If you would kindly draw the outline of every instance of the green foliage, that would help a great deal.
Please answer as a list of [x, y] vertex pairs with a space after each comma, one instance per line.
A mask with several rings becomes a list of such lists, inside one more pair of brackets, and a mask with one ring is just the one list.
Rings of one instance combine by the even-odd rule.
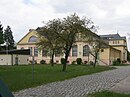
[[114, 62], [113, 60], [113, 66], [119, 65], [119, 63], [116, 59]]
[[91, 61], [88, 63], [93, 66], [95, 64], [93, 63], [95, 62]]
[[45, 26], [41, 28], [37, 28], [37, 32], [38, 32], [40, 37], [39, 38], [40, 42], [38, 43], [40, 47], [41, 46], [47, 47], [52, 51], [53, 49], [54, 53], [58, 47], [58, 49], [63, 49], [60, 51], [63, 51], [65, 55], [65, 60], [66, 60], [64, 64], [63, 65], [63, 69], [61, 70], [65, 71], [66, 70], [66, 66], [69, 54], [70, 54], [70, 51], [73, 45], [77, 39], [82, 41], [83, 37], [82, 38], [79, 36], [84, 36], [84, 37], [87, 41], [90, 37], [94, 37], [98, 35], [92, 32], [96, 32], [97, 29], [96, 28], [94, 25], [94, 24], [91, 20], [86, 18], [87, 17], [81, 18], [75, 13], [71, 15], [66, 17], [67, 18], [59, 19], [55, 19], [51, 20], [45, 24]]
[[65, 61], [67, 61], [63, 58], [61, 58], [61, 64], [65, 64]]
[[112, 69], [114, 68], [110, 67], [97, 66], [97, 68], [93, 68], [92, 66], [89, 66], [85, 68], [85, 66], [79, 65], [76, 66], [72, 65], [68, 65], [67, 71], [65, 72], [61, 72], [62, 65], [56, 65], [53, 67], [49, 65], [35, 65], [34, 68], [34, 81], [32, 78], [32, 65], [22, 66], [18, 65], [20, 66], [0, 66], [0, 79], [2, 79], [8, 86], [11, 91], [16, 91], [27, 88], [32, 87], [38, 86], [41, 85], [52, 82], [65, 80], [66, 79], [73, 78], [78, 76], [90, 74], [99, 72]]
[[77, 58], [76, 60], [77, 64], [80, 64], [78, 65], [82, 64], [82, 59], [81, 58]]
[[119, 58], [117, 58], [117, 61], [120, 65], [121, 63], [121, 59]]
[[40, 63], [41, 64], [45, 64], [47, 62], [45, 60], [41, 60]]
[[130, 63], [130, 52], [128, 50], [127, 53], [127, 59]]
[[12, 35], [13, 31], [12, 33], [10, 26], [7, 26], [7, 27], [4, 32], [4, 40], [8, 46], [8, 49], [13, 49], [15, 45], [15, 42], [13, 38], [13, 33]]
[[0, 25], [0, 45], [4, 43], [3, 36], [3, 28], [1, 23]]
[[120, 58], [116, 58], [118, 59], [113, 61], [113, 65], [116, 66], [121, 64], [121, 59]]
[[71, 61], [73, 62], [70, 64], [74, 65], [75, 63], [75, 61]]

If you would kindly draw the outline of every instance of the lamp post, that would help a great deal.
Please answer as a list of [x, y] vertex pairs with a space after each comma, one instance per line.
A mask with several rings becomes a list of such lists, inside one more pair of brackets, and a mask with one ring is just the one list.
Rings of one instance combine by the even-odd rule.
[[34, 82], [34, 63], [35, 65], [34, 60], [34, 56], [32, 56], [32, 79]]

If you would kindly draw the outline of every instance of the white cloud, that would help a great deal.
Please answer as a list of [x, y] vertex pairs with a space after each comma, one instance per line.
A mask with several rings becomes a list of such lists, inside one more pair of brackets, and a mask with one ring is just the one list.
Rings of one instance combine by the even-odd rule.
[[0, 3], [0, 20], [5, 28], [8, 25], [10, 25], [12, 29], [16, 42], [20, 40], [28, 31], [30, 29], [34, 28], [34, 29], [38, 27], [39, 26], [43, 26], [42, 21], [45, 21], [56, 18], [61, 18], [66, 16], [75, 12], [80, 16], [86, 16], [87, 18], [91, 18], [94, 22], [94, 23], [100, 27], [98, 34], [104, 34], [113, 33], [117, 33], [117, 29], [119, 33], [119, 34], [124, 35], [130, 31], [129, 25], [130, 25], [129, 21], [130, 19], [130, 10], [129, 12], [130, 6], [130, 0], [1, 0]]

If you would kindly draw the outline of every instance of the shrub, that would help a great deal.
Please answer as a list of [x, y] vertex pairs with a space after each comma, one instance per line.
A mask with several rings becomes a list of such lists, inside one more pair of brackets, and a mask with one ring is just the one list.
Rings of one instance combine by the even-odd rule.
[[94, 65], [93, 61], [90, 61], [90, 65]]
[[128, 61], [124, 60], [123, 59], [122, 63], [126, 63]]
[[85, 61], [84, 60], [84, 64], [87, 64], [89, 62]]
[[61, 64], [65, 64], [65, 59], [63, 58], [61, 58]]
[[120, 65], [121, 63], [121, 59], [119, 58], [117, 58], [117, 61]]
[[114, 66], [119, 65], [119, 63], [116, 59], [114, 62], [113, 60], [113, 64]]
[[45, 64], [47, 62], [45, 60], [41, 60], [40, 63], [41, 64]]
[[74, 65], [75, 63], [75, 61], [71, 61], [73, 62], [70, 64]]
[[78, 65], [82, 64], [82, 59], [81, 58], [77, 58], [76, 60], [77, 64], [80, 64]]

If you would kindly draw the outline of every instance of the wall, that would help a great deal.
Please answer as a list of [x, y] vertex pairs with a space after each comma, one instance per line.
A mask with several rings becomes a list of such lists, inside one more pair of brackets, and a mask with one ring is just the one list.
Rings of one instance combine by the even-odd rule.
[[16, 59], [17, 56], [18, 58], [18, 63], [19, 65], [23, 65], [28, 64], [28, 57], [30, 56], [26, 55], [6, 55], [2, 54], [4, 55], [0, 55], [0, 65], [15, 65]]
[[13, 55], [13, 65], [17, 64], [15, 63], [16, 61], [16, 57], [18, 57], [18, 65], [27, 65], [28, 63], [28, 57], [30, 56], [26, 55]]
[[110, 59], [110, 65], [112, 65], [114, 60], [118, 60], [116, 59], [119, 58], [121, 59], [121, 51], [115, 49], [111, 47], [110, 50], [110, 56], [109, 61]]
[[11, 55], [0, 55], [0, 65], [11, 65]]
[[[107, 65], [106, 64], [109, 65], [109, 57], [110, 51], [109, 53], [109, 48], [102, 48], [99, 53], [99, 58], [102, 62], [98, 63], [100, 64], [103, 65]], [[102, 50], [103, 50], [103, 51], [102, 52]], [[104, 63], [104, 64], [103, 64], [103, 63]]]
[[121, 51], [121, 60], [124, 61], [122, 60], [127, 60], [127, 51], [126, 51], [124, 46], [120, 46], [116, 47], [113, 47]]

